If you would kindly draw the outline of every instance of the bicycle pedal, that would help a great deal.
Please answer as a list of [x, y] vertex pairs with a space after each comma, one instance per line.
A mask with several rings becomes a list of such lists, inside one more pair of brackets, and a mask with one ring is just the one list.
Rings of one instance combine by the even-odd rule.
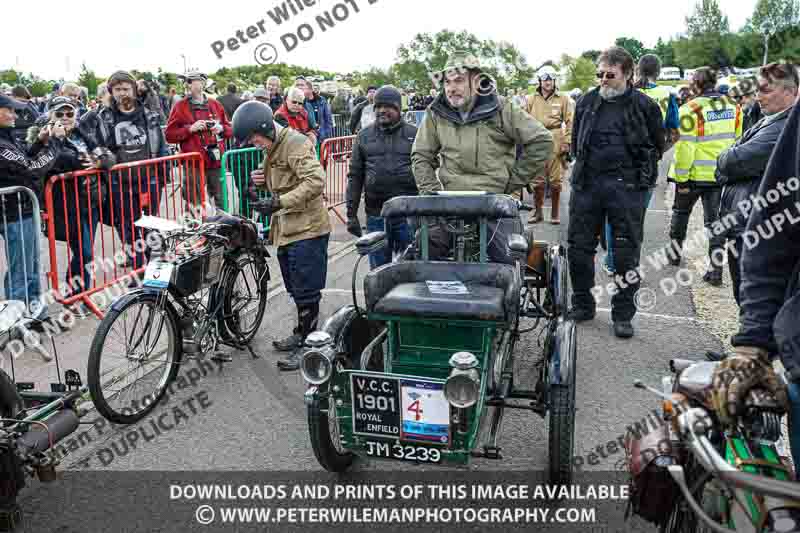
[[65, 371], [65, 383], [68, 389], [73, 390], [80, 389], [83, 384], [80, 375], [76, 370], [69, 369]]

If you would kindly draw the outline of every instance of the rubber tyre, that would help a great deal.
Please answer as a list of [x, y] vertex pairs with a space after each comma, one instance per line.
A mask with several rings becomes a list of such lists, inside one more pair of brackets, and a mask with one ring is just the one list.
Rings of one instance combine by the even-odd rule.
[[569, 273], [565, 247], [559, 246], [557, 251], [554, 255], [554, 263], [551, 267], [551, 277], [548, 289], [552, 294], [551, 299], [555, 304], [555, 313], [556, 317], [562, 317], [567, 315], [569, 304]]
[[[574, 323], [569, 327], [569, 323], [561, 322], [554, 335], [571, 334], [572, 339], [559, 339], [558, 343], [561, 349], [570, 350], [571, 367], [567, 383], [548, 383], [548, 459], [549, 483], [557, 485], [568, 485], [572, 483], [573, 475], [573, 462], [575, 442], [575, 413], [577, 350], [577, 333]], [[554, 346], [555, 339], [551, 339], [551, 345]]]
[[[268, 296], [268, 289], [269, 279], [267, 275], [262, 275], [267, 267], [266, 262], [262, 259], [258, 259], [255, 255], [244, 252], [235, 259], [235, 265], [227, 271], [226, 278], [223, 283], [223, 317], [220, 331], [224, 340], [241, 348], [250, 343], [258, 332], [261, 326], [264, 317]], [[263, 262], [257, 266], [257, 273], [262, 282], [259, 288], [259, 300], [256, 318], [251, 330], [243, 334], [240, 330], [238, 319], [232, 314], [233, 303], [232, 299], [235, 282], [240, 271], [252, 261]]]
[[[5, 418], [15, 418], [23, 409], [24, 404], [15, 384], [8, 374], [4, 371], [0, 369], [0, 417]], [[0, 427], [11, 423], [3, 422]]]
[[548, 415], [550, 418], [548, 439], [549, 443], [549, 483], [556, 485], [569, 485], [572, 481], [572, 470], [574, 443], [574, 386], [555, 385], [550, 388], [550, 403]]
[[182, 342], [177, 318], [169, 306], [165, 307], [166, 315], [164, 326], [172, 329], [174, 344], [172, 357], [173, 363], [164, 386], [157, 393], [150, 404], [138, 412], [130, 415], [121, 413], [112, 408], [105, 398], [100, 380], [100, 364], [105, 340], [115, 321], [126, 309], [144, 302], [156, 303], [158, 297], [152, 293], [141, 293], [129, 301], [121, 308], [117, 310], [111, 309], [101, 322], [96, 332], [91, 345], [88, 363], [87, 377], [88, 385], [93, 402], [99, 413], [109, 421], [119, 424], [131, 424], [139, 421], [152, 411], [163, 398], [169, 385], [175, 379], [182, 356]]
[[344, 472], [348, 470], [354, 461], [355, 456], [352, 452], [339, 453], [332, 441], [330, 430], [328, 413], [322, 410], [326, 408], [321, 402], [327, 403], [327, 399], [320, 399], [321, 391], [307, 408], [309, 432], [312, 448], [319, 463], [325, 470], [332, 472]]

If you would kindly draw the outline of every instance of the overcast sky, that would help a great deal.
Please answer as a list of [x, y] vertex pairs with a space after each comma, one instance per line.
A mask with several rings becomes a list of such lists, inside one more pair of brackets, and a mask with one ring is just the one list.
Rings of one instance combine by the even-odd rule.
[[[617, 36], [635, 36], [647, 46], [653, 46], [659, 36], [668, 37], [685, 30], [684, 17], [692, 10], [695, 0], [660, 1], [638, 0], [547, 2], [547, 12], [538, 12], [539, 3], [517, 0], [493, 0], [489, 2], [455, 0], [286, 0], [298, 3], [315, 3], [279, 26], [267, 15], [284, 0], [195, 2], [142, 0], [125, 2], [82, 0], [69, 4], [48, 0], [8, 3], [0, 50], [0, 69], [14, 68], [53, 79], [75, 77], [83, 61], [101, 77], [119, 69], [183, 71], [183, 53], [189, 65], [211, 73], [219, 68], [253, 64], [256, 47], [264, 41], [276, 46], [278, 61], [340, 72], [392, 65], [398, 45], [409, 42], [417, 32], [436, 32], [443, 29], [470, 31], [480, 37], [509, 41], [517, 45], [533, 65], [589, 49], [600, 49], [612, 43]], [[734, 30], [739, 29], [750, 15], [757, 0], [719, 0]], [[315, 31], [314, 36], [287, 52], [281, 37], [307, 22]], [[246, 41], [235, 52], [225, 48], [220, 59], [215, 56], [210, 43], [235, 38], [237, 30], [243, 30]], [[339, 5], [334, 14], [344, 20], [323, 32], [315, 18]], [[251, 24], [259, 37], [251, 39], [245, 34]], [[257, 26], [262, 19], [263, 35]]]

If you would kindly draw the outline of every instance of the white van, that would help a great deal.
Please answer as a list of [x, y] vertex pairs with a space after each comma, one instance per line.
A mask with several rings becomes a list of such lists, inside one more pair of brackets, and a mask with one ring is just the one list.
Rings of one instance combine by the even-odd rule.
[[671, 67], [667, 66], [661, 68], [660, 74], [658, 79], [666, 81], [671, 80], [680, 80], [681, 78], [680, 73], [680, 69], [676, 67]]

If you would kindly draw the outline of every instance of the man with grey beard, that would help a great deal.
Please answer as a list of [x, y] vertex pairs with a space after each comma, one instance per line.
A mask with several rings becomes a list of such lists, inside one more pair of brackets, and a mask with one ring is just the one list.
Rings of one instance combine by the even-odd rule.
[[598, 243], [599, 231], [606, 219], [611, 226], [614, 240], [617, 291], [612, 296], [612, 316], [614, 335], [629, 339], [634, 333], [631, 321], [636, 311], [633, 299], [640, 283], [636, 273], [639, 263], [643, 228], [642, 223], [648, 190], [656, 183], [658, 163], [665, 149], [666, 138], [660, 108], [652, 99], [632, 87], [634, 63], [630, 54], [623, 48], [613, 46], [599, 56], [597, 75], [599, 86], [586, 93], [577, 103], [573, 124], [571, 148], [576, 162], [571, 177], [572, 191], [569, 208], [568, 244], [570, 277], [573, 286], [572, 317], [578, 321], [592, 320], [595, 316], [596, 304], [591, 290], [595, 283], [594, 257]]

